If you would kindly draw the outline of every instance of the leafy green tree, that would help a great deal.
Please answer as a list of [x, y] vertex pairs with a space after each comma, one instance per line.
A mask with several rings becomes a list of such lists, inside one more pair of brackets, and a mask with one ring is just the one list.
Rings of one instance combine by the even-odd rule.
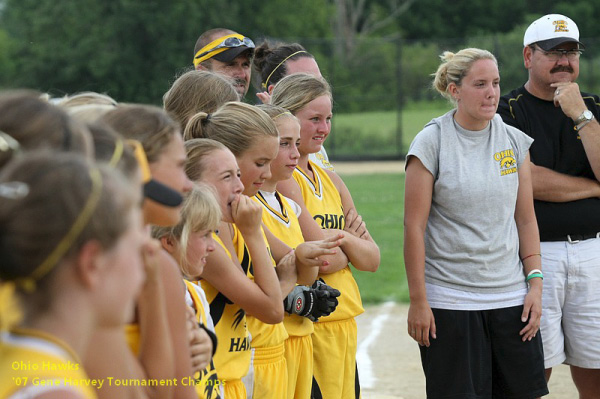
[[8, 35], [4, 29], [0, 29], [0, 88], [9, 87], [9, 78], [14, 75], [14, 61], [11, 55], [14, 44], [11, 39]]
[[2, 24], [15, 44], [11, 52], [17, 73], [10, 78], [13, 86], [34, 88], [55, 94], [70, 93], [85, 90], [106, 92], [120, 101], [158, 103], [177, 72], [191, 65], [194, 44], [201, 31], [229, 22], [235, 30], [236, 21], [241, 21], [238, 11], [242, 7], [219, 2], [184, 0], [176, 2], [157, 0], [141, 2], [134, 0], [62, 0], [58, 2], [46, 0], [6, 0], [1, 18]]
[[398, 28], [402, 33], [403, 37], [408, 39], [461, 38], [478, 35], [510, 31], [514, 25], [521, 22], [520, 18], [526, 10], [526, 3], [518, 1], [494, 0], [461, 0], [450, 2], [443, 0], [420, 0], [412, 6], [409, 15], [398, 20]]

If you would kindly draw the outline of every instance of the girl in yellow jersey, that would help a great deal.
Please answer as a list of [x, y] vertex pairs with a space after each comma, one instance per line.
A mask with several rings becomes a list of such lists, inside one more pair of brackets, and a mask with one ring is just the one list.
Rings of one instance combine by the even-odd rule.
[[[213, 138], [225, 144], [234, 154], [239, 165], [244, 188], [242, 198], [255, 195], [269, 173], [269, 164], [276, 155], [278, 148], [277, 130], [268, 116], [254, 107], [240, 103], [227, 103], [212, 115], [201, 113], [191, 118], [186, 128], [185, 137], [203, 136]], [[258, 224], [258, 229], [249, 237], [241, 224], [237, 222], [220, 230], [220, 236], [225, 244], [231, 243], [230, 252], [239, 259], [241, 267], [251, 279], [258, 280], [260, 274], [264, 273], [263, 266], [273, 272], [275, 264], [269, 253], [277, 262], [277, 273], [269, 288], [277, 290], [282, 305], [282, 297], [291, 291], [297, 281], [311, 283], [316, 276], [316, 266], [322, 263], [316, 257], [332, 252], [330, 248], [338, 245], [335, 239], [325, 242], [301, 245], [295, 253]], [[283, 344], [288, 335], [280, 320], [274, 324], [248, 310], [248, 327], [252, 336], [252, 363], [249, 375], [244, 380], [250, 394], [257, 398], [285, 398], [287, 394], [287, 370], [285, 362]], [[262, 241], [262, 246], [268, 251], [260, 253], [261, 258], [256, 257], [251, 246], [258, 244], [250, 242], [249, 238], [258, 241]], [[252, 206], [258, 206], [257, 215], [260, 219], [261, 206], [251, 201]], [[263, 264], [262, 253], [267, 255]]]
[[[186, 142], [188, 160], [185, 171], [192, 180], [214, 186], [221, 209], [222, 217], [218, 235], [213, 236], [218, 245], [207, 260], [202, 276], [202, 287], [206, 294], [219, 343], [213, 360], [223, 384], [226, 398], [246, 398], [246, 389], [241, 380], [247, 373], [250, 365], [250, 336], [247, 329], [246, 312], [255, 314], [273, 323], [279, 322], [282, 316], [281, 295], [276, 284], [276, 275], [272, 268], [262, 239], [251, 238], [259, 234], [260, 214], [256, 213], [260, 208], [251, 206], [249, 199], [241, 195], [243, 186], [239, 178], [239, 170], [234, 155], [223, 145], [213, 140], [195, 139]], [[250, 281], [246, 272], [241, 267], [231, 243], [231, 239], [222, 239], [221, 231], [230, 229], [235, 220], [250, 238], [253, 255], [263, 261], [255, 266], [259, 272], [255, 282]]]
[[122, 325], [132, 316], [136, 297], [143, 283], [144, 273], [140, 254], [145, 239], [141, 226], [139, 185], [130, 186], [121, 175], [107, 168], [95, 166], [78, 155], [61, 153], [23, 155], [2, 168], [0, 178], [0, 281], [13, 283], [18, 301], [22, 308], [23, 318], [17, 327], [2, 333], [0, 339], [0, 398], [20, 397], [60, 399], [96, 398], [96, 393], [110, 382], [90, 379], [84, 370], [80, 358], [91, 342], [93, 332], [99, 328]]
[[[216, 351], [216, 337], [214, 333], [214, 326], [209, 307], [205, 294], [198, 282], [202, 273], [209, 254], [215, 250], [215, 243], [211, 235], [217, 228], [221, 218], [220, 208], [211, 188], [203, 184], [197, 186], [187, 195], [182, 212], [182, 220], [175, 227], [153, 227], [151, 235], [161, 241], [162, 246], [176, 259], [185, 278], [186, 290], [186, 301], [194, 310], [197, 322], [215, 338], [214, 348]], [[223, 386], [213, 362], [209, 359], [209, 363], [205, 369], [196, 374], [194, 383], [199, 397], [203, 399], [223, 399]]]
[[[296, 286], [284, 301], [286, 310], [284, 324], [289, 336], [285, 343], [285, 357], [288, 369], [288, 399], [310, 399], [313, 371], [313, 348], [311, 335], [313, 331], [313, 320], [331, 313], [337, 305], [338, 291], [318, 282], [312, 287]], [[300, 205], [276, 191], [277, 183], [291, 178], [297, 164], [300, 155], [297, 148], [300, 140], [300, 126], [296, 117], [283, 108], [271, 105], [260, 105], [259, 108], [265, 111], [274, 121], [279, 132], [279, 152], [271, 164], [271, 177], [265, 181], [264, 186], [253, 198], [263, 206], [263, 224], [276, 236], [294, 249], [304, 241], [298, 217], [301, 213]], [[340, 250], [337, 254], [324, 256], [320, 258], [329, 264], [347, 264], [347, 258]], [[316, 290], [316, 284], [319, 284], [320, 291]]]
[[[301, 125], [300, 156], [293, 178], [277, 185], [279, 191], [300, 203], [304, 203], [307, 211], [322, 229], [337, 232], [343, 230], [349, 233], [343, 236], [341, 247], [350, 261], [358, 270], [375, 271], [378, 267], [380, 260], [379, 250], [355, 210], [351, 196], [343, 182], [334, 172], [324, 170], [310, 161], [308, 155], [319, 151], [330, 130], [332, 100], [330, 88], [324, 79], [305, 74], [296, 74], [283, 78], [273, 89], [272, 103], [287, 109], [299, 119]], [[346, 264], [343, 268], [321, 267], [319, 276], [329, 285], [341, 291], [338, 308], [330, 315], [320, 319], [314, 326], [313, 340], [314, 352], [314, 367], [313, 398], [359, 398], [360, 392], [355, 357], [357, 345], [357, 332], [354, 317], [364, 311], [362, 305], [358, 288], [349, 268]], [[314, 222], [303, 218], [301, 224], [305, 237], [314, 234]]]
[[[149, 267], [148, 279], [138, 299], [134, 321], [127, 325], [125, 341], [121, 328], [98, 332], [84, 360], [89, 359], [89, 372], [96, 378], [118, 377], [138, 380], [149, 379], [168, 379], [177, 381], [177, 385], [145, 387], [134, 387], [112, 386], [99, 391], [100, 398], [133, 398], [139, 395], [167, 397], [171, 394], [174, 399], [192, 399], [197, 396], [193, 386], [184, 386], [181, 382], [193, 377], [191, 336], [199, 336], [198, 330], [190, 330], [197, 323], [190, 323], [186, 317], [184, 289], [179, 268], [174, 259], [155, 242], [155, 250], [152, 257], [146, 260]], [[179, 126], [160, 107], [130, 104], [118, 106], [103, 115], [97, 123], [103, 124], [123, 139], [115, 140], [114, 153], [118, 154], [118, 143], [125, 144], [125, 150], [132, 146], [142, 170], [145, 198], [142, 207], [145, 224], [168, 226], [177, 224], [180, 219], [182, 194], [191, 190], [192, 186], [183, 169], [185, 161], [185, 151]], [[128, 356], [128, 363], [113, 362], [114, 357]], [[206, 341], [211, 339], [205, 334]]]

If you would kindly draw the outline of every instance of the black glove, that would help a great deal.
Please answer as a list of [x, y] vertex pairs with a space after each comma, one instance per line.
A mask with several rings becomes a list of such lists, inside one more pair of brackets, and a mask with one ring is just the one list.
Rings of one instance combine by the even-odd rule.
[[296, 286], [288, 296], [284, 300], [284, 309], [290, 314], [296, 314], [310, 319], [311, 321], [316, 322], [319, 317], [328, 315], [335, 310], [338, 304], [337, 296], [340, 296], [340, 292], [321, 281], [316, 281], [312, 287], [300, 286]]

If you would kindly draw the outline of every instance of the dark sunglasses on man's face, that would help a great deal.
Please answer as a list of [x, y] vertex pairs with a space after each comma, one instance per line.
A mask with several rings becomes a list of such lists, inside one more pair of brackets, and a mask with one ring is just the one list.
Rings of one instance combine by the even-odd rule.
[[216, 46], [197, 55], [196, 55], [195, 59], [200, 58], [216, 50], [223, 48], [236, 48], [241, 46], [245, 46], [249, 48], [255, 48], [255, 43], [249, 38], [244, 36], [243, 40], [236, 37], [229, 37], [222, 42]]

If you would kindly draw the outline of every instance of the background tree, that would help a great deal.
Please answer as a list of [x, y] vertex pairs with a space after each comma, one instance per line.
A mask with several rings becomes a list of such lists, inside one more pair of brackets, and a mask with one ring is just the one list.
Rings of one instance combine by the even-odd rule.
[[392, 25], [405, 13], [406, 13], [416, 0], [394, 0], [378, 1], [356, 0], [334, 0], [335, 10], [335, 37], [338, 43], [336, 54], [340, 59], [348, 60], [354, 57], [357, 44], [357, 42], [366, 37], [379, 33], [386, 28]]
[[412, 101], [430, 98], [429, 78], [443, 50], [456, 50], [467, 45], [485, 46], [499, 56], [503, 87], [508, 88], [522, 82], [524, 71], [520, 57], [522, 32], [531, 20], [549, 12], [564, 12], [577, 21], [588, 48], [581, 66], [586, 85], [591, 91], [599, 81], [594, 65], [600, 46], [586, 38], [600, 36], [600, 3], [586, 0], [561, 1], [552, 5], [540, 0], [460, 0], [450, 3], [440, 0], [271, 0], [263, 2], [200, 0], [0, 0], [0, 88], [28, 87], [60, 95], [86, 90], [105, 92], [120, 101], [158, 104], [176, 75], [192, 66], [193, 48], [199, 33], [214, 27], [226, 27], [243, 33], [259, 42], [266, 38], [300, 42], [315, 55], [325, 76], [331, 80], [335, 91], [338, 110], [345, 111], [396, 109], [401, 106], [401, 98]]

